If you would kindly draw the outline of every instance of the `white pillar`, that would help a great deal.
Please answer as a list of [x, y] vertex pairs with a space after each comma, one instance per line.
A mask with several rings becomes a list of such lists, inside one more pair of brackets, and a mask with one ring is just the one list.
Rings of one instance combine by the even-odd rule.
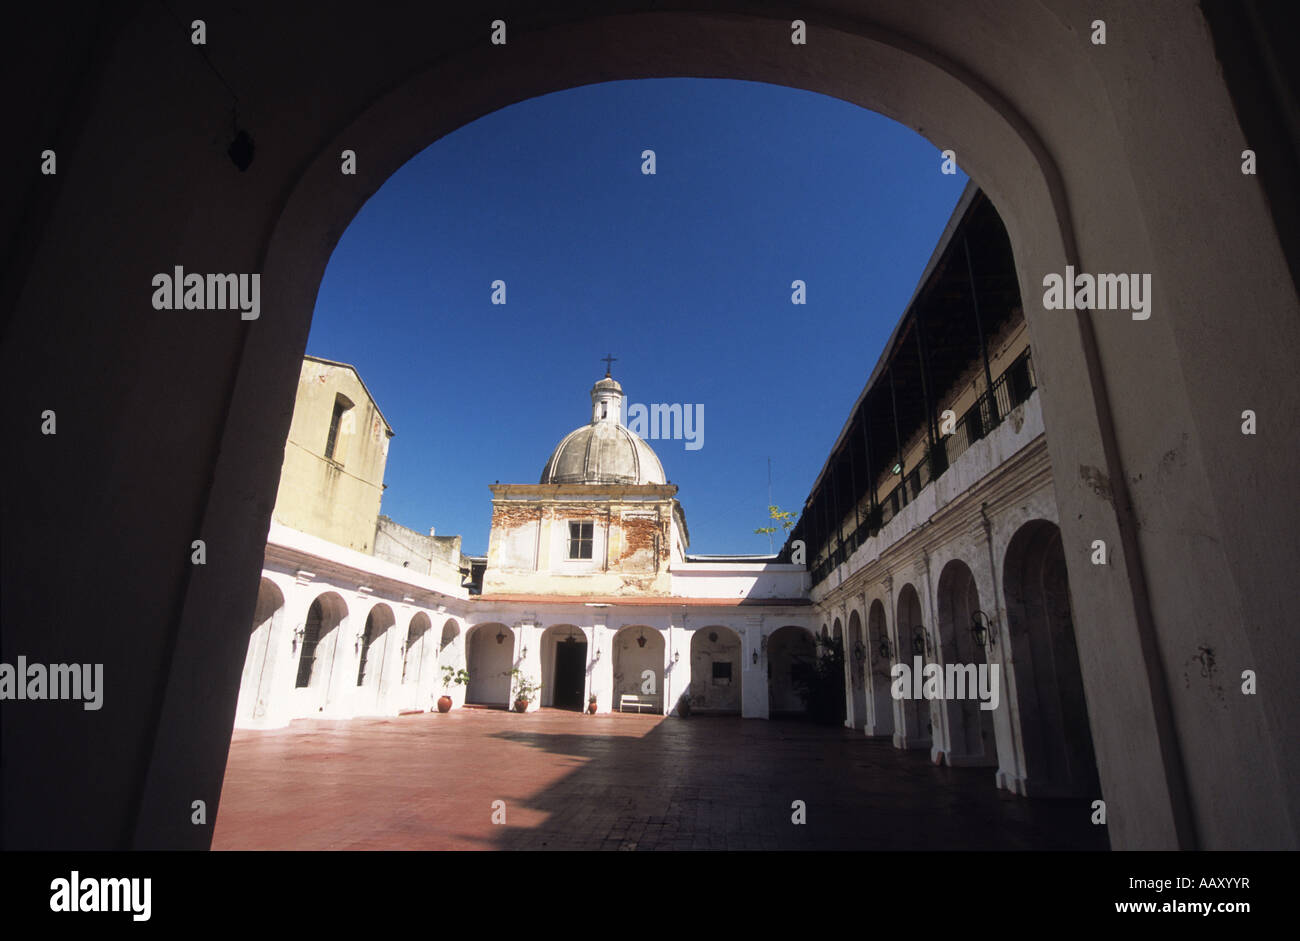
[[742, 717], [770, 719], [770, 701], [768, 685], [768, 642], [770, 626], [761, 615], [750, 619], [741, 629], [742, 645]]

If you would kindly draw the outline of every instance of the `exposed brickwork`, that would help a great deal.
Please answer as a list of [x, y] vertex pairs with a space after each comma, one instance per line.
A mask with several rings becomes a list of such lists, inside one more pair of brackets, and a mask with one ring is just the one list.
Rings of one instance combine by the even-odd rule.
[[507, 530], [534, 523], [540, 518], [540, 509], [536, 506], [511, 502], [505, 503], [493, 503], [492, 528]]

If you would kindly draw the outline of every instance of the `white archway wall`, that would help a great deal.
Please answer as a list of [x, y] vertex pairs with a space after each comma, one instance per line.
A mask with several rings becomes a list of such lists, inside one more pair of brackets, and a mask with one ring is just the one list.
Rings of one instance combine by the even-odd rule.
[[[690, 698], [692, 712], [741, 714], [743, 702], [744, 654], [742, 637], [734, 629], [721, 625], [708, 625], [692, 631], [689, 654], [690, 674]], [[715, 664], [729, 664], [730, 675], [722, 678], [714, 677]]]
[[[973, 571], [963, 559], [953, 558], [937, 569], [936, 592], [936, 615], [937, 661], [943, 664], [973, 665], [977, 672], [983, 670], [992, 696], [997, 695], [997, 706], [1001, 707], [1001, 678], [993, 676], [988, 667], [987, 645], [977, 645], [970, 629], [975, 612], [983, 610]], [[982, 708], [985, 687], [977, 689], [981, 698], [968, 697], [949, 701], [944, 704], [947, 721], [943, 746], [945, 761], [950, 765], [979, 765], [995, 763], [996, 745], [992, 710]]]
[[466, 668], [470, 677], [465, 694], [465, 703], [511, 707], [514, 690], [510, 671], [516, 668], [518, 646], [520, 639], [518, 630], [496, 621], [479, 622], [466, 631]]
[[[309, 581], [275, 569], [263, 569], [263, 580], [274, 585], [285, 599], [256, 655], [260, 661], [262, 710], [257, 716], [242, 708], [235, 718], [235, 728], [278, 728], [297, 718], [347, 718], [366, 715], [394, 715], [404, 711], [430, 711], [441, 692], [441, 664], [460, 669], [466, 666], [459, 619], [447, 616], [445, 604], [428, 606], [410, 603], [401, 592], [382, 594], [356, 591], [356, 577], [313, 576]], [[303, 643], [301, 636], [312, 603], [326, 598], [326, 623], [310, 685], [304, 688], [295, 687]], [[361, 654], [360, 639], [371, 611], [379, 613], [371, 641], [364, 687], [356, 684]], [[408, 653], [403, 648], [411, 625], [421, 617], [428, 626]], [[241, 701], [246, 700], [255, 650], [252, 645], [260, 639], [255, 631], [241, 686]], [[442, 651], [440, 634], [450, 628], [452, 643]], [[464, 687], [454, 687], [452, 694], [458, 705], [463, 703]], [[403, 662], [408, 672], [403, 681]], [[344, 616], [335, 623], [339, 610]]]
[[868, 698], [870, 688], [868, 678], [870, 655], [861, 603], [848, 607], [848, 637], [845, 649], [846, 662], [849, 670], [848, 714], [850, 727], [864, 731], [869, 721]]
[[266, 713], [267, 683], [273, 676], [277, 660], [277, 648], [273, 639], [282, 633], [280, 626], [284, 618], [285, 600], [283, 591], [275, 582], [264, 575], [260, 583], [244, 669], [242, 675], [235, 722], [257, 723]]
[[577, 625], [569, 624], [550, 624], [541, 631], [540, 660], [540, 672], [543, 686], [540, 696], [540, 707], [554, 707], [556, 652], [556, 646], [572, 634], [576, 643], [580, 641], [584, 649], [583, 672], [583, 684], [580, 707], [585, 709], [592, 684], [592, 653], [588, 639], [587, 632]]
[[[868, 734], [889, 734], [898, 748], [919, 741], [930, 746], [932, 757], [958, 764], [985, 763], [971, 758], [956, 745], [950, 704], [894, 700], [889, 692], [889, 666], [900, 661], [914, 666], [910, 625], [898, 626], [898, 605], [904, 584], [915, 587], [922, 621], [933, 648], [924, 661], [945, 662], [942, 648], [933, 646], [938, 641], [938, 580], [945, 567], [956, 559], [969, 569], [985, 611], [993, 620], [998, 640], [986, 654], [990, 663], [999, 663], [999, 707], [991, 712], [997, 768], [996, 785], [1025, 795], [1027, 777], [1014, 662], [1007, 652], [1005, 607], [1001, 583], [1005, 550], [1014, 533], [1027, 522], [1038, 519], [1060, 525], [1050, 477], [1032, 455], [1043, 447], [1041, 439], [1018, 457], [1014, 469], [1003, 468], [997, 483], [982, 482], [944, 508], [924, 534], [910, 533], [863, 563], [818, 604], [823, 611], [859, 610], [871, 629], [868, 656], [873, 669], [867, 676], [872, 720]], [[879, 642], [869, 615], [875, 601], [881, 603], [893, 657], [890, 665], [879, 658]], [[915, 735], [922, 722], [932, 728], [930, 734]]]

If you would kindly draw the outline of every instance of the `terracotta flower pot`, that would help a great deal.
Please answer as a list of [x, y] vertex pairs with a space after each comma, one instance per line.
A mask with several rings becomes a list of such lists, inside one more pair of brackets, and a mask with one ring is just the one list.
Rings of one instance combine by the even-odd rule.
[[514, 704], [515, 711], [522, 713], [526, 711], [530, 702], [526, 700], [516, 700]]
[[442, 695], [437, 701], [437, 708], [440, 713], [446, 713], [451, 710], [453, 703], [451, 697], [447, 695]]
[[597, 703], [593, 701], [594, 702], [589, 702], [587, 712], [593, 715], [597, 712]]

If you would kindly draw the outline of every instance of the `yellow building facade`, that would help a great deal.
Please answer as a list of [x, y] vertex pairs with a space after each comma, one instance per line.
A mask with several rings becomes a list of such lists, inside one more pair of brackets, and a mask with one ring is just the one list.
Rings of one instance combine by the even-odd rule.
[[361, 552], [373, 553], [390, 439], [394, 432], [353, 366], [306, 355], [302, 365], [291, 426], [286, 443], [273, 519], [282, 525]]

